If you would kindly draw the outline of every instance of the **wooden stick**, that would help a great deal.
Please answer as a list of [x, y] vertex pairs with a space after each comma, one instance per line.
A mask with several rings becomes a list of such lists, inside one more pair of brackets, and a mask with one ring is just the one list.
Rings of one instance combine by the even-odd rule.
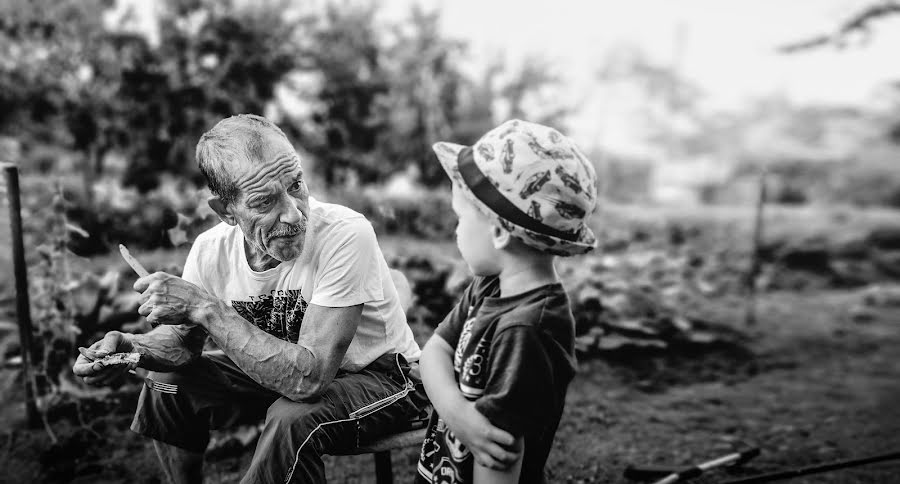
[[[139, 277], [145, 277], [149, 275], [149, 273], [138, 260], [133, 257], [128, 250], [123, 244], [119, 244], [120, 255], [121, 254], [123, 258], [133, 270], [137, 273]], [[158, 324], [151, 323], [151, 326], [155, 328]], [[130, 370], [129, 373], [135, 374], [134, 370]]]
[[756, 206], [753, 236], [753, 244], [751, 256], [751, 261], [746, 278], [745, 285], [746, 293], [745, 326], [754, 326], [756, 322], [756, 309], [757, 281], [761, 268], [761, 248], [764, 230], [764, 207], [767, 196], [766, 189], [766, 182], [767, 174], [764, 167], [759, 176], [759, 187], [758, 198]]
[[5, 174], [9, 207], [16, 294], [16, 310], [22, 354], [25, 392], [25, 400], [27, 423], [29, 427], [34, 428], [40, 426], [42, 421], [37, 409], [32, 366], [33, 356], [32, 331], [27, 276], [27, 267], [25, 261], [22, 225], [18, 169], [16, 165], [8, 163], [1, 163]]
[[137, 273], [139, 277], [145, 277], [149, 275], [149, 272], [142, 266], [140, 262], [133, 257], [128, 250], [123, 244], [119, 244], [119, 249], [122, 256], [132, 269]]

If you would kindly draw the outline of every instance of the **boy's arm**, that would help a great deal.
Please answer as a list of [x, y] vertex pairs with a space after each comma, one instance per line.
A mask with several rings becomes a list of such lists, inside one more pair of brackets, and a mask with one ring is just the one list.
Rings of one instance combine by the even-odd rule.
[[519, 482], [524, 452], [524, 437], [519, 437], [516, 441], [514, 445], [518, 453], [518, 458], [510, 465], [508, 469], [500, 470], [486, 467], [477, 462], [474, 464], [473, 475], [473, 480], [474, 484], [514, 484]]
[[515, 436], [523, 435], [527, 430], [545, 421], [547, 414], [556, 404], [558, 382], [554, 376], [552, 363], [542, 344], [539, 330], [530, 326], [518, 325], [508, 327], [497, 332], [493, 337], [490, 357], [488, 365], [486, 386], [481, 396], [474, 402], [476, 409], [496, 426], [509, 432]]
[[453, 348], [436, 332], [426, 344], [420, 360], [420, 369], [426, 392], [436, 411], [460, 441], [470, 449], [478, 465], [491, 469], [505, 469], [515, 462], [521, 460], [521, 454], [515, 451], [515, 438], [510, 434], [492, 425], [475, 407], [474, 403], [467, 400], [457, 388], [452, 364]]

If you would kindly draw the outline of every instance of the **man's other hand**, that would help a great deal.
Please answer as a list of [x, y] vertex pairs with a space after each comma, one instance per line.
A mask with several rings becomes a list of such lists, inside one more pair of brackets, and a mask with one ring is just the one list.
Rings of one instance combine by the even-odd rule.
[[86, 349], [80, 348], [81, 354], [77, 359], [73, 367], [73, 373], [77, 376], [82, 377], [86, 384], [98, 386], [114, 384], [133, 367], [129, 365], [105, 365], [100, 362], [104, 357], [114, 353], [131, 352], [133, 347], [127, 334], [116, 331], [111, 331], [106, 334], [104, 338], [96, 342]]
[[141, 305], [137, 312], [144, 316], [154, 326], [158, 324], [178, 325], [188, 323], [201, 323], [197, 317], [198, 311], [219, 302], [199, 287], [179, 277], [163, 272], [157, 272], [145, 277], [139, 278], [132, 287], [141, 294]]

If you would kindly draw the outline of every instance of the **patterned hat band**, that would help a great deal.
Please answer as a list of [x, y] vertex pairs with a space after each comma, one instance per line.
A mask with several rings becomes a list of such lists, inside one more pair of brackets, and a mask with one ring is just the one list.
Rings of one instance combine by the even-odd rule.
[[477, 165], [474, 158], [474, 151], [472, 147], [465, 147], [459, 153], [457, 159], [459, 173], [474, 196], [490, 209], [494, 211], [497, 216], [523, 228], [542, 234], [573, 242], [578, 240], [578, 233], [561, 231], [540, 222], [523, 212], [503, 195]]

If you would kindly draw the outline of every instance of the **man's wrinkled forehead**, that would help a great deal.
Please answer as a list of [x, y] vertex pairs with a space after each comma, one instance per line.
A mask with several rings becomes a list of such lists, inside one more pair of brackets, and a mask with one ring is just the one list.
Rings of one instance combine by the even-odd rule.
[[229, 168], [241, 171], [258, 169], [260, 165], [276, 164], [281, 165], [290, 165], [298, 170], [302, 171], [301, 159], [291, 144], [284, 138], [274, 133], [265, 133], [265, 135], [252, 140], [247, 144], [245, 153], [246, 157], [239, 157], [229, 160], [231, 164]]

